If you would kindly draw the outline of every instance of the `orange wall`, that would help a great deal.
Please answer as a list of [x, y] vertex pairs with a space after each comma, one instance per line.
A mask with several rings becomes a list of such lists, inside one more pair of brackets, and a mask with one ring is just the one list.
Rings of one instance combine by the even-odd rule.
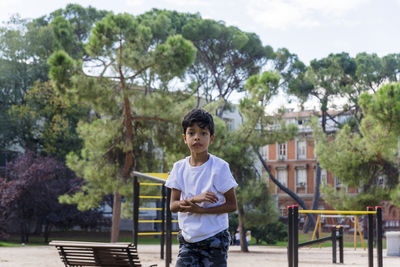
[[269, 160], [276, 160], [277, 151], [276, 144], [271, 144], [273, 145], [269, 145]]
[[287, 158], [292, 160], [296, 159], [296, 155], [295, 142], [296, 144], [295, 140], [291, 140], [287, 142]]
[[313, 159], [314, 157], [314, 140], [311, 138], [307, 138], [306, 155], [307, 158], [309, 159]]

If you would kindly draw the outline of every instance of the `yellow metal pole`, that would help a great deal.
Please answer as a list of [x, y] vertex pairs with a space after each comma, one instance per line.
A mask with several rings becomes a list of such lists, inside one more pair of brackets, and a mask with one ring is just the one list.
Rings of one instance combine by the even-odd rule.
[[139, 196], [140, 199], [160, 199], [163, 197], [161, 196]]
[[[321, 219], [319, 222], [319, 236], [321, 239], [322, 232], [321, 227], [322, 229], [321, 223]], [[322, 247], [322, 243], [320, 243], [320, 250]]]
[[353, 237], [354, 241], [354, 250], [356, 250], [357, 234], [357, 225], [356, 227], [358, 220], [358, 218], [356, 217], [354, 217], [354, 239]]
[[372, 214], [376, 214], [376, 211], [346, 211], [326, 210], [300, 210], [297, 212], [302, 213], [308, 213], [325, 214], [351, 214], [349, 215], [356, 214], [361, 215]]
[[[314, 232], [313, 230], [312, 240], [314, 240], [318, 229], [319, 224], [321, 217], [320, 219], [320, 215], [318, 215], [317, 221], [315, 227]], [[310, 245], [310, 248], [312, 248], [312, 245]]]
[[154, 183], [140, 182], [140, 185], [151, 186], [161, 186], [164, 184], [160, 183]]
[[360, 239], [362, 244], [363, 250], [367, 249], [365, 247], [363, 236], [361, 232], [360, 226], [358, 220], [357, 221], [357, 226], [360, 237]]

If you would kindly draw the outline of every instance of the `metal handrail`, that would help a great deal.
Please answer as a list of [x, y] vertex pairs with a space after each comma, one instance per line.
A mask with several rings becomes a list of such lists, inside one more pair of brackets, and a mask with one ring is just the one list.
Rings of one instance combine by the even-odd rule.
[[163, 183], [163, 185], [166, 181], [163, 179], [153, 176], [145, 174], [140, 172], [135, 171], [134, 170], [133, 175], [138, 177], [141, 178], [149, 179], [153, 181]]

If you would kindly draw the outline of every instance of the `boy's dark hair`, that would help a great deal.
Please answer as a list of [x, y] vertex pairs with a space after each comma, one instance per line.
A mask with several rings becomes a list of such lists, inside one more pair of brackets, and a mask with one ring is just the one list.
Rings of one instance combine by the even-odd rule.
[[202, 109], [195, 108], [188, 112], [184, 117], [182, 123], [183, 133], [186, 134], [186, 131], [188, 127], [192, 126], [196, 123], [200, 128], [204, 129], [208, 128], [209, 132], [210, 130], [210, 135], [214, 135], [214, 123], [212, 115], [206, 111]]

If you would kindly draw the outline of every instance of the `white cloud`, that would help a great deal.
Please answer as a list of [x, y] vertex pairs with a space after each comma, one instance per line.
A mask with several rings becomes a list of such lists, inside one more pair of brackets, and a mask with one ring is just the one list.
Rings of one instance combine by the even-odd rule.
[[354, 9], [370, 0], [287, 0], [249, 0], [247, 7], [247, 12], [253, 19], [255, 21], [264, 25], [265, 27], [279, 29], [284, 29], [288, 27], [312, 27], [319, 26], [323, 20], [328, 20], [332, 23], [340, 19], [349, 12]]
[[16, 14], [18, 9], [18, 6], [22, 4], [20, 0], [15, 0], [17, 1], [0, 1], [0, 22], [4, 22], [9, 20], [10, 16]]
[[189, 1], [185, 0], [126, 0], [126, 4], [129, 6], [139, 7], [142, 6], [151, 6], [159, 8], [163, 8], [172, 9], [180, 7], [201, 7], [208, 6], [213, 1], [192, 0]]
[[127, 6], [133, 7], [142, 6], [146, 3], [146, 0], [126, 0], [125, 2]]

